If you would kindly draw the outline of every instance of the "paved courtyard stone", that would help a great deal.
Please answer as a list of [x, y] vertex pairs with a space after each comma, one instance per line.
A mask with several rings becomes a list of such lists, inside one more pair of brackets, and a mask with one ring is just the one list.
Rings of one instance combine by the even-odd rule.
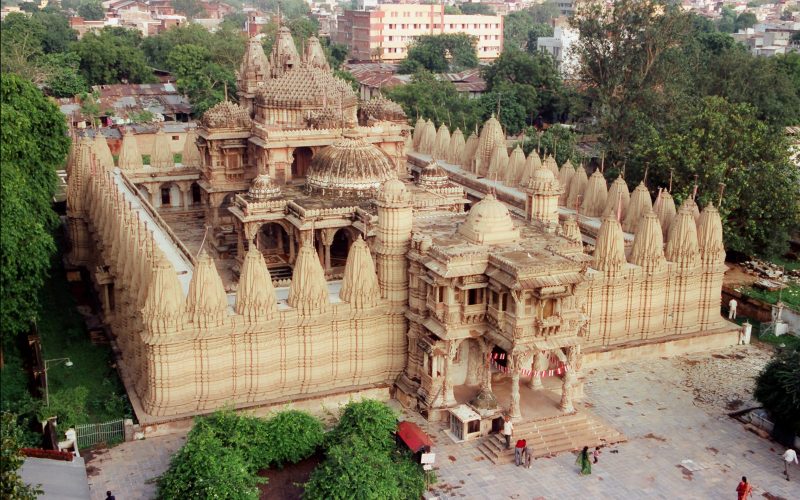
[[[477, 442], [456, 445], [444, 433], [444, 425], [425, 423], [419, 415], [403, 410], [404, 418], [414, 420], [431, 435], [435, 443], [437, 483], [431, 489], [445, 499], [537, 499], [541, 500], [591, 498], [616, 499], [704, 499], [735, 498], [735, 488], [741, 476], [746, 474], [754, 487], [753, 499], [800, 500], [800, 466], [796, 471], [797, 481], [787, 482], [782, 476], [781, 446], [747, 431], [741, 423], [727, 416], [727, 412], [753, 406], [752, 393], [753, 379], [770, 357], [769, 347], [753, 345], [706, 353], [635, 362], [591, 370], [586, 375], [584, 410], [592, 412], [626, 435], [628, 441], [605, 449], [591, 476], [580, 477], [574, 455], [569, 453], [534, 461], [531, 470], [512, 465], [494, 465], [477, 448]], [[185, 441], [185, 433], [123, 444], [95, 455], [87, 464], [92, 500], [104, 498], [106, 490], [111, 489], [119, 500], [153, 498], [156, 490], [154, 480], [167, 469], [170, 457]]]

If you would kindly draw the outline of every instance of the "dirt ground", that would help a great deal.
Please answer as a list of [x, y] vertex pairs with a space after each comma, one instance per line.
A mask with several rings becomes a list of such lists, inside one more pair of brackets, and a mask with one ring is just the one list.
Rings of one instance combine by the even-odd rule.
[[726, 272], [723, 279], [724, 285], [731, 286], [750, 285], [759, 279], [756, 276], [746, 273], [740, 265], [727, 262], [726, 265], [730, 268]]
[[302, 498], [304, 489], [302, 485], [307, 482], [313, 470], [324, 457], [319, 453], [294, 465], [288, 465], [281, 469], [269, 469], [260, 471], [258, 475], [267, 478], [268, 482], [259, 486], [261, 499], [280, 500], [296, 500]]

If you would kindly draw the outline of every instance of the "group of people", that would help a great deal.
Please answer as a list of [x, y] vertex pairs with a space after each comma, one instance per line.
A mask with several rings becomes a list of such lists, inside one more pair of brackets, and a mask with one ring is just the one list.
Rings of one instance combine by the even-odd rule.
[[[591, 454], [588, 446], [585, 446], [578, 456], [576, 463], [581, 466], [581, 475], [587, 475], [591, 474], [592, 463], [597, 464], [601, 453], [599, 445]], [[533, 451], [524, 438], [516, 441], [515, 450], [515, 457], [514, 461], [516, 466], [522, 465], [527, 468], [531, 467], [533, 457], [532, 455]], [[502, 433], [505, 439], [506, 449], [510, 449], [513, 430], [513, 424], [509, 416], [505, 415], [504, 420]]]

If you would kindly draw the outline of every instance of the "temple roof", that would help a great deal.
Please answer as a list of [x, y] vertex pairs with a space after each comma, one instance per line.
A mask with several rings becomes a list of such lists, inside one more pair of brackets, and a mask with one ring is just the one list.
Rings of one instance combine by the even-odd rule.
[[247, 194], [253, 201], [263, 201], [280, 196], [281, 190], [279, 186], [275, 184], [270, 176], [266, 173], [262, 173], [255, 177], [252, 182]]
[[300, 64], [301, 59], [299, 55], [289, 28], [285, 26], [281, 26], [274, 42], [269, 58], [269, 63], [272, 77], [277, 78], [289, 70], [296, 67]]
[[349, 107], [357, 104], [357, 98], [351, 86], [343, 80], [334, 76], [331, 72], [315, 67], [304, 65], [288, 71], [275, 79], [267, 82], [256, 91], [256, 99], [259, 104], [274, 107], [286, 108], [309, 107], [325, 107], [337, 109], [342, 105]]
[[314, 36], [310, 36], [305, 43], [303, 62], [311, 66], [328, 71], [330, 70], [330, 66], [325, 55], [318, 38]]
[[351, 193], [375, 192], [386, 180], [396, 177], [393, 165], [389, 157], [376, 146], [355, 135], [349, 135], [338, 140], [315, 155], [310, 165], [306, 183], [308, 188], [344, 193]]
[[519, 229], [515, 228], [507, 207], [493, 196], [490, 192], [486, 197], [471, 208], [464, 223], [458, 227], [458, 233], [467, 238], [474, 243], [483, 244], [495, 244], [512, 242], [519, 238]]
[[405, 121], [406, 115], [401, 106], [393, 101], [385, 98], [380, 93], [378, 96], [362, 103], [359, 107], [367, 117], [372, 117], [379, 120], [392, 121]]
[[222, 128], [249, 128], [251, 123], [250, 116], [246, 109], [234, 103], [227, 101], [222, 101], [206, 111], [202, 116], [200, 120], [201, 125], [209, 129]]

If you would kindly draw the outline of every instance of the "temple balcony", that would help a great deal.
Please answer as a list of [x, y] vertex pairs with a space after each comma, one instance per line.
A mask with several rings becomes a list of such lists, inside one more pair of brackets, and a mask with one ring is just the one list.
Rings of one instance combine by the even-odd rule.
[[464, 305], [461, 311], [460, 319], [461, 323], [471, 325], [484, 322], [486, 318], [486, 312], [487, 306], [483, 303], [470, 305]]
[[534, 335], [538, 337], [546, 337], [555, 336], [561, 333], [561, 329], [563, 321], [560, 316], [553, 315], [542, 319], [536, 318], [534, 321], [535, 330]]

